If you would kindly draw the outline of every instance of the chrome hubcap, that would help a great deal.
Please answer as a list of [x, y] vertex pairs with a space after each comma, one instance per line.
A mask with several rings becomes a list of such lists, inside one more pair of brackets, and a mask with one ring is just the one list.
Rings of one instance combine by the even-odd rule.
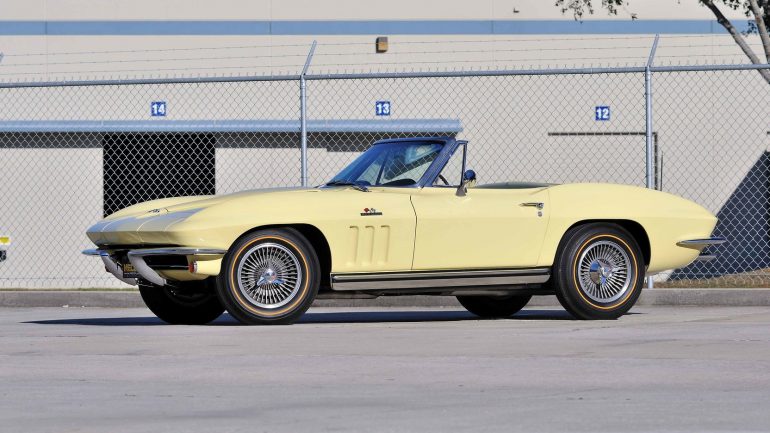
[[630, 270], [631, 266], [629, 257], [625, 250], [617, 243], [603, 240], [592, 244], [584, 250], [579, 259], [578, 275], [581, 290], [592, 300], [603, 303], [609, 303], [621, 298], [628, 290], [631, 285], [632, 277]]
[[241, 292], [249, 302], [261, 308], [272, 309], [281, 307], [291, 301], [298, 294], [302, 281], [302, 272], [299, 261], [295, 254], [285, 246], [275, 243], [263, 243], [253, 247], [245, 253], [239, 264], [237, 272], [237, 281]]
[[278, 277], [276, 272], [272, 268], [267, 268], [262, 274], [256, 284], [259, 286], [263, 286], [267, 284], [271, 284], [280, 285], [285, 283], [285, 280]]

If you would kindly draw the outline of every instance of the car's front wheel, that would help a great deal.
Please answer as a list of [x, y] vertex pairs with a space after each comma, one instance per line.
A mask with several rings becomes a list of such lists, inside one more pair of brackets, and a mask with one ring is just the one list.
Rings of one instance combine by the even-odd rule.
[[630, 233], [618, 225], [597, 223], [579, 226], [570, 230], [565, 234], [554, 267], [553, 281], [557, 297], [564, 308], [576, 318], [585, 319], [616, 319], [630, 310], [637, 300], [641, 292], [645, 270], [644, 258], [638, 244]]
[[223, 260], [222, 269], [218, 278], [217, 289], [220, 299], [231, 316], [245, 324], [287, 324], [295, 322], [311, 305], [318, 291], [320, 284], [320, 264], [314, 250], [307, 240], [298, 231], [287, 228], [262, 230], [248, 234], [236, 241]]
[[205, 282], [192, 282], [183, 284], [178, 287], [164, 286], [163, 287], [143, 282], [139, 284], [139, 292], [146, 306], [160, 319], [170, 324], [178, 324], [199, 325], [208, 323], [216, 319], [224, 312], [224, 308], [220, 302], [212, 284]]
[[522, 309], [531, 300], [531, 295], [513, 295], [505, 297], [479, 296], [456, 296], [461, 305], [474, 315], [485, 318], [503, 318], [511, 316]]

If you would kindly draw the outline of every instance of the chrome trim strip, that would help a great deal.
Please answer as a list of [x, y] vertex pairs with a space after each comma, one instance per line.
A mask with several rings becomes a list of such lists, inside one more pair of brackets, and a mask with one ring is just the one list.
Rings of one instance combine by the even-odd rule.
[[727, 240], [723, 237], [710, 237], [712, 238], [684, 240], [677, 242], [677, 245], [682, 247], [698, 249], [704, 248], [711, 245], [719, 245], [725, 243]]
[[332, 290], [383, 290], [417, 288], [439, 288], [485, 286], [502, 286], [546, 283], [550, 278], [550, 268], [531, 268], [529, 269], [498, 269], [476, 270], [428, 271], [395, 272], [389, 273], [345, 274], [332, 275], [331, 282]]
[[87, 249], [82, 251], [82, 254], [89, 256], [100, 256], [102, 255], [102, 251], [98, 249]]
[[704, 255], [701, 255], [696, 258], [696, 261], [706, 262], [714, 260], [717, 256], [715, 255], [708, 254]]
[[333, 275], [333, 281], [359, 281], [375, 279], [434, 278], [450, 277], [461, 278], [472, 278], [478, 276], [500, 275], [549, 274], [549, 268], [525, 268], [521, 269], [490, 269], [468, 270], [425, 271], [388, 272], [374, 273], [359, 273], [337, 274]]
[[525, 207], [534, 207], [541, 210], [544, 208], [544, 203], [542, 202], [523, 202], [525, 203], [520, 203], [520, 206]]
[[138, 249], [129, 251], [128, 256], [144, 256], [167, 255], [223, 255], [227, 253], [228, 250], [199, 248], [157, 248], [153, 249]]

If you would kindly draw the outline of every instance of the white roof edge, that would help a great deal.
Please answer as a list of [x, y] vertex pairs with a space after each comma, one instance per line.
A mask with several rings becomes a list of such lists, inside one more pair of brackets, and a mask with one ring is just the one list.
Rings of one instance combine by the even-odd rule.
[[[300, 132], [300, 120], [165, 120], [94, 121], [84, 120], [50, 121], [0, 121], [0, 133], [81, 132], [260, 132], [264, 133], [277, 132]], [[307, 120], [307, 132], [395, 132], [458, 133], [464, 129], [459, 119], [350, 119], [343, 120], [329, 119]]]

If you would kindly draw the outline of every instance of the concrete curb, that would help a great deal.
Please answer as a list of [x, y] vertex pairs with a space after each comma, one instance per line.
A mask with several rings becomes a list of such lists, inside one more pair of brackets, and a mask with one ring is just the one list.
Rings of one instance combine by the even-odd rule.
[[[137, 291], [63, 291], [0, 291], [0, 307], [24, 308], [41, 307], [92, 307], [115, 308], [132, 308], [145, 307]], [[770, 306], [770, 288], [748, 289], [662, 289], [643, 290], [638, 305], [646, 306]], [[454, 297], [411, 296], [399, 296], [397, 297], [382, 297], [375, 299], [359, 299], [317, 300], [314, 305], [321, 307], [461, 307]], [[532, 299], [529, 306], [560, 306], [554, 296], [537, 296]]]

